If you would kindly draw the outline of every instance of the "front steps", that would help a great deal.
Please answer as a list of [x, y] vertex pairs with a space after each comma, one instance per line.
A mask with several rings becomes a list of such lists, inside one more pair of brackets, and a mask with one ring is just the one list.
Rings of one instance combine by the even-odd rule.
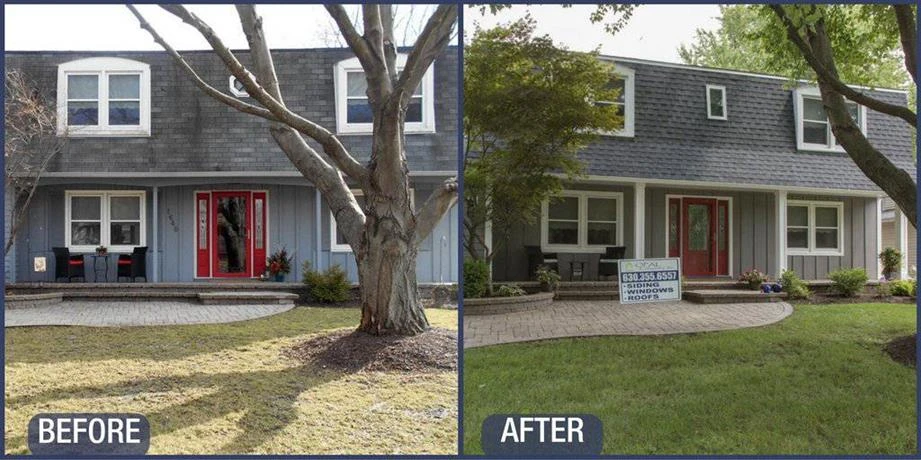
[[760, 291], [734, 289], [730, 290], [726, 289], [699, 289], [697, 290], [689, 290], [683, 292], [683, 299], [692, 302], [702, 304], [755, 303], [761, 303], [776, 302], [784, 300], [788, 294], [784, 293], [764, 293]]

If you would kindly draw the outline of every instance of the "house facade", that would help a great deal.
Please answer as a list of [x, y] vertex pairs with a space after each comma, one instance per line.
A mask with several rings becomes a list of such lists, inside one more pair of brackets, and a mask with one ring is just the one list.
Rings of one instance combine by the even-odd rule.
[[[146, 247], [147, 281], [160, 282], [256, 278], [264, 273], [266, 256], [284, 247], [294, 258], [288, 281], [298, 281], [304, 261], [321, 270], [338, 264], [357, 282], [356, 264], [319, 191], [297, 172], [269, 134], [267, 121], [236, 111], [202, 93], [165, 52], [7, 52], [5, 58], [6, 69], [19, 69], [56, 99], [59, 110], [59, 133], [67, 136], [65, 150], [52, 161], [41, 181], [12, 251], [7, 258], [7, 282], [54, 281], [54, 247], [67, 247], [71, 254], [92, 254], [100, 244], [116, 255]], [[372, 123], [360, 65], [348, 49], [277, 50], [273, 53], [282, 91], [288, 107], [331, 130], [360, 162], [370, 157]], [[457, 48], [448, 48], [432, 65], [414, 96], [406, 115], [406, 150], [415, 202], [421, 204], [442, 181], [457, 174]], [[457, 211], [454, 207], [419, 248], [417, 275], [420, 283], [453, 283], [457, 281]], [[207, 82], [235, 97], [249, 99], [244, 89], [229, 73], [212, 51], [182, 53]], [[116, 269], [114, 257], [98, 275], [114, 280]], [[87, 281], [97, 279], [93, 265], [101, 262], [87, 260]], [[248, 52], [239, 52], [240, 59], [248, 62]]]
[[[786, 268], [809, 280], [827, 279], [829, 273], [839, 268], [862, 267], [873, 280], [880, 276], [878, 253], [882, 248], [883, 192], [862, 173], [834, 139], [816, 87], [781, 77], [624, 58], [603, 58], [613, 61], [621, 98], [604, 103], [615, 104], [624, 117], [623, 130], [605, 134], [578, 154], [585, 164], [585, 176], [568, 184], [560, 198], [544, 204], [539, 222], [517, 229], [508, 241], [495, 242], [494, 276], [496, 280], [525, 280], [533, 278], [531, 256], [538, 249], [546, 259], [560, 260], [564, 254], [600, 254], [603, 260], [607, 248], [622, 246], [626, 258], [681, 257], [683, 275], [689, 278], [732, 278], [754, 268], [776, 277]], [[915, 177], [912, 128], [901, 120], [850, 103], [852, 113], [871, 142], [892, 161]], [[866, 89], [875, 97], [896, 104], [907, 105], [907, 93], [898, 90]], [[895, 209], [889, 218], [906, 226], [905, 218]], [[907, 253], [906, 237], [893, 243]]]

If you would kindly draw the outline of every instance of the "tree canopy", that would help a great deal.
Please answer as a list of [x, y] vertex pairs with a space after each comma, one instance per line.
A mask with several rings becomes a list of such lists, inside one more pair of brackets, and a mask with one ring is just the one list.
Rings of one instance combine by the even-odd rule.
[[548, 36], [534, 36], [534, 21], [528, 16], [508, 25], [486, 30], [478, 29], [465, 49], [465, 100], [464, 127], [466, 140], [465, 153], [465, 243], [471, 256], [477, 258], [491, 258], [484, 251], [487, 245], [482, 239], [486, 222], [491, 222], [496, 241], [501, 241], [505, 233], [516, 224], [533, 221], [539, 213], [541, 203], [562, 189], [562, 180], [579, 174], [583, 168], [575, 153], [596, 138], [598, 132], [617, 130], [624, 123], [615, 106], [602, 101], [616, 101], [619, 91], [613, 83], [613, 65], [599, 59], [596, 53], [577, 53], [555, 45]]

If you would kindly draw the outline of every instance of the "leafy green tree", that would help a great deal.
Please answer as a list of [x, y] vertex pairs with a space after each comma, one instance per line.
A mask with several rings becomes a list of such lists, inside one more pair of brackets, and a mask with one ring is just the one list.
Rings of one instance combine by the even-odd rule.
[[915, 97], [915, 61], [917, 41], [915, 26], [916, 7], [911, 5], [741, 5], [722, 7], [721, 27], [715, 32], [698, 30], [695, 44], [680, 47], [679, 54], [686, 63], [788, 75], [793, 79], [816, 80], [822, 95], [822, 100], [836, 139], [864, 174], [891, 197], [915, 226], [916, 224], [916, 184], [908, 172], [896, 166], [870, 143], [848, 113], [845, 98], [874, 110], [899, 118], [916, 128], [916, 114], [911, 108], [879, 100], [848, 84], [909, 88], [912, 107]]
[[[532, 222], [539, 214], [541, 203], [562, 190], [563, 181], [579, 175], [583, 167], [575, 153], [597, 137], [597, 132], [618, 130], [624, 121], [615, 105], [600, 102], [616, 100], [619, 93], [612, 64], [599, 59], [596, 53], [577, 53], [555, 45], [548, 36], [534, 37], [534, 19], [526, 17], [508, 25], [487, 30], [477, 29], [470, 43], [465, 47], [464, 112], [465, 156], [464, 160], [465, 248], [470, 257], [477, 260], [491, 261], [497, 247], [515, 225]], [[486, 223], [491, 225], [494, 245], [486, 242]]]

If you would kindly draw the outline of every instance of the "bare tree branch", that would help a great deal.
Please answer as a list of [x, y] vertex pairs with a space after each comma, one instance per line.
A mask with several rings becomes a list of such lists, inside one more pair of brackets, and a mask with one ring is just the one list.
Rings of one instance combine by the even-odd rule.
[[370, 69], [373, 65], [373, 54], [365, 40], [356, 30], [344, 7], [338, 4], [326, 4], [324, 6], [332, 17], [346, 42], [355, 54], [364, 69]]
[[786, 28], [788, 37], [797, 46], [808, 63], [816, 73], [818, 80], [826, 83], [832, 88], [850, 100], [874, 110], [903, 119], [912, 126], [917, 127], [917, 115], [907, 107], [887, 103], [855, 90], [842, 82], [839, 78], [828, 70], [818, 59], [810, 46], [800, 34], [798, 27], [786, 13], [782, 5], [772, 4], [770, 6]]
[[457, 191], [458, 185], [455, 177], [446, 181], [432, 193], [415, 216], [416, 223], [415, 234], [415, 244], [421, 243], [432, 231], [450, 207], [456, 203], [457, 199]]
[[421, 81], [427, 69], [446, 46], [451, 39], [451, 32], [457, 20], [457, 4], [440, 4], [429, 20], [416, 41], [407, 58], [406, 63], [394, 91], [400, 93], [402, 106], [408, 105], [415, 89]]
[[903, 51], [906, 69], [917, 84], [916, 66], [917, 52], [917, 35], [915, 21], [915, 16], [910, 4], [897, 4], [892, 6], [895, 14], [899, 29], [901, 43]]

